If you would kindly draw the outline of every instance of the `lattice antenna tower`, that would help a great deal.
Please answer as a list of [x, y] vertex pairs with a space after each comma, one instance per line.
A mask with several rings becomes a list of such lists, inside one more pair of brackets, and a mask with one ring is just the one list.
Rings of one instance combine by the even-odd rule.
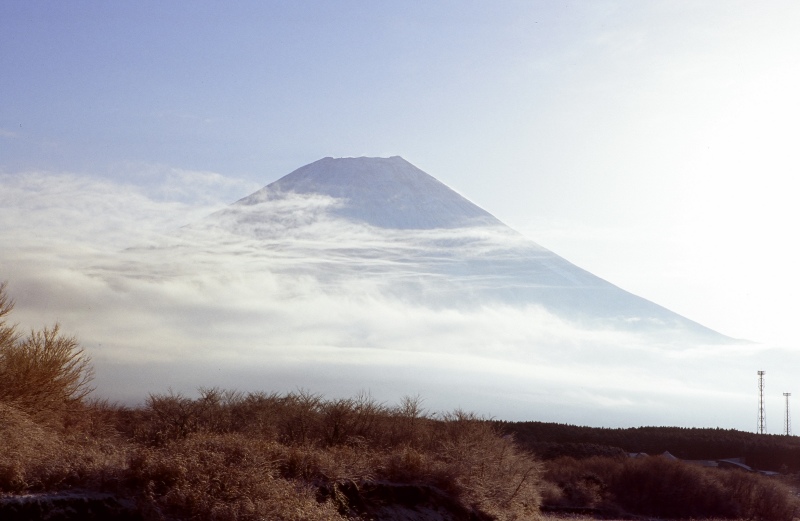
[[759, 404], [757, 431], [758, 434], [765, 434], [766, 432], [765, 410], [764, 405], [764, 377], [765, 371], [759, 369], [758, 374]]
[[783, 393], [785, 399], [786, 405], [785, 409], [784, 428], [784, 432], [786, 436], [791, 436], [791, 423], [789, 409], [789, 396], [791, 396], [791, 393], [787, 393]]

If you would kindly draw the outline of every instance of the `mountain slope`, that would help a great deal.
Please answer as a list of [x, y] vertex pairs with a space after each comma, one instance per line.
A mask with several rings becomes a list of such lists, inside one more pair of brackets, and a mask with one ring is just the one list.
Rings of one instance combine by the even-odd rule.
[[343, 206], [335, 210], [334, 214], [350, 219], [363, 222], [373, 226], [392, 229], [429, 229], [481, 225], [502, 225], [499, 221], [487, 212], [465, 199], [437, 180], [398, 156], [387, 158], [324, 158], [296, 170], [257, 192], [241, 200], [235, 204], [246, 205], [259, 204], [287, 193], [324, 195], [345, 201]]
[[337, 292], [346, 292], [349, 285], [372, 280], [383, 294], [428, 306], [460, 308], [490, 305], [541, 306], [565, 320], [658, 336], [670, 342], [728, 343], [731, 339], [622, 289], [578, 267], [505, 226], [499, 220], [400, 157], [383, 158], [325, 158], [298, 169], [192, 227], [195, 232], [212, 229], [232, 234], [228, 241], [248, 243], [249, 254], [259, 258], [277, 272], [295, 275], [300, 273]]

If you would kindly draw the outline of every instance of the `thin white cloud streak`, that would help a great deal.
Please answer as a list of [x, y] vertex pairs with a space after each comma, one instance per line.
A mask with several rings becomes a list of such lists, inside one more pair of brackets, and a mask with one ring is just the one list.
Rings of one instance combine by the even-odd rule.
[[[347, 267], [350, 257], [335, 253], [340, 250], [398, 247], [407, 231], [378, 237], [363, 228], [325, 220], [318, 213], [312, 234], [273, 244], [233, 241], [230, 233], [206, 228], [203, 248], [197, 248], [197, 236], [173, 230], [209, 208], [149, 197], [140, 191], [78, 175], [36, 174], [2, 178], [0, 241], [11, 246], [0, 253], [1, 279], [8, 279], [17, 305], [16, 318], [25, 327], [60, 321], [65, 330], [77, 335], [97, 364], [99, 393], [115, 398], [135, 401], [170, 388], [190, 392], [202, 385], [285, 391], [300, 387], [327, 393], [350, 393], [367, 387], [381, 399], [393, 400], [404, 394], [423, 394], [430, 405], [441, 408], [463, 407], [499, 417], [607, 425], [651, 423], [704, 424], [704, 409], [726, 399], [718, 425], [747, 427], [730, 408], [747, 408], [745, 389], [760, 352], [741, 347], [720, 361], [721, 347], [700, 347], [678, 351], [630, 333], [595, 329], [568, 322], [534, 306], [423, 307], [387, 293], [383, 260]], [[458, 237], [469, 255], [504, 246], [480, 236]], [[332, 283], [296, 268], [320, 259], [329, 264]], [[427, 242], [454, 241], [454, 234], [434, 231], [422, 234]], [[184, 245], [157, 248], [177, 233]], [[325, 207], [333, 201], [308, 200], [303, 203]], [[319, 237], [331, 237], [337, 248], [320, 243]], [[711, 363], [720, 371], [715, 376], [707, 371]], [[406, 274], [416, 274], [410, 262]]]
[[[13, 244], [37, 242], [39, 237], [49, 240], [72, 242], [76, 247], [89, 246], [111, 251], [145, 239], [150, 235], [163, 233], [221, 207], [228, 201], [212, 198], [207, 195], [232, 186], [242, 187], [242, 183], [233, 183], [216, 174], [168, 169], [150, 168], [149, 172], [136, 171], [128, 176], [129, 183], [121, 184], [94, 177], [71, 173], [25, 172], [0, 174], [0, 205], [6, 234], [13, 235]], [[198, 201], [197, 193], [201, 193], [206, 196]]]

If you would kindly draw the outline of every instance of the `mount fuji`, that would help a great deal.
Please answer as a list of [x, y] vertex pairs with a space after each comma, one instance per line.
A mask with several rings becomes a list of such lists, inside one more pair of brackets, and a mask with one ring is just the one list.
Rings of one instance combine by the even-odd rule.
[[[165, 235], [148, 236], [147, 242], [92, 262], [76, 276], [91, 293], [92, 314], [80, 324], [88, 345], [97, 346], [98, 386], [115, 399], [131, 400], [145, 392], [163, 392], [167, 385], [182, 393], [206, 386], [252, 390], [306, 389], [340, 397], [367, 389], [381, 400], [393, 401], [407, 394], [420, 394], [434, 411], [460, 407], [509, 419], [542, 419], [603, 425], [704, 424], [708, 411], [725, 408], [732, 418], [748, 399], [738, 387], [749, 378], [759, 353], [747, 342], [734, 340], [593, 275], [519, 233], [401, 157], [382, 158], [325, 158], [300, 168], [236, 202]], [[709, 392], [709, 367], [715, 367], [715, 392]]]
[[236, 256], [249, 258], [251, 268], [261, 265], [286, 276], [302, 276], [324, 290], [341, 296], [354, 286], [368, 284], [381, 295], [437, 309], [467, 309], [499, 304], [517, 308], [539, 307], [565, 320], [588, 327], [633, 332], [650, 336], [669, 343], [731, 343], [732, 339], [624, 290], [592, 274], [517, 233], [493, 216], [397, 155], [389, 158], [325, 158], [300, 168], [218, 212], [181, 230], [181, 237], [205, 242], [205, 251], [213, 251], [221, 242], [234, 247]]

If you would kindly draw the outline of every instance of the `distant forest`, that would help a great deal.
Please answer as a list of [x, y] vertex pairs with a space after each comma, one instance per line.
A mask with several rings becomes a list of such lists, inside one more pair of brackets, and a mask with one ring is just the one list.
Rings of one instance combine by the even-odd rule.
[[583, 427], [563, 424], [535, 422], [496, 422], [502, 431], [515, 437], [518, 444], [533, 452], [543, 459], [554, 459], [561, 456], [569, 456], [577, 458], [622, 455], [629, 452], [643, 452], [653, 456], [668, 451], [679, 459], [699, 460], [710, 460], [743, 457], [746, 464], [757, 469], [790, 472], [800, 471], [800, 437], [751, 433], [730, 429], [708, 428], [646, 427], [620, 429]]

